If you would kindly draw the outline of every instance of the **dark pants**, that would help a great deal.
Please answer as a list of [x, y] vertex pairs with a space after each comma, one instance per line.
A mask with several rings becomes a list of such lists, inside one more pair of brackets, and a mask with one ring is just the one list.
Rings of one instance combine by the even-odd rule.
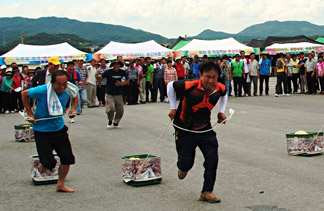
[[138, 103], [138, 95], [139, 91], [138, 90], [137, 79], [135, 80], [131, 80], [129, 81], [129, 85], [127, 87], [127, 101], [129, 105], [136, 104]]
[[287, 94], [287, 76], [285, 72], [280, 72], [278, 73], [277, 74], [277, 79], [276, 90], [276, 94], [280, 94], [282, 89], [281, 88], [281, 83], [283, 83], [284, 89], [284, 94]]
[[260, 86], [259, 91], [261, 96], [263, 93], [263, 81], [265, 81], [265, 94], [268, 95], [269, 93], [269, 75], [260, 75]]
[[247, 73], [243, 73], [245, 74], [245, 79], [243, 79], [243, 84], [244, 94], [247, 95], [251, 96], [251, 83], [249, 82], [247, 82], [247, 78], [248, 74]]
[[75, 159], [72, 150], [67, 131], [68, 131], [68, 127], [64, 126], [60, 131], [54, 132], [44, 132], [34, 131], [36, 145], [38, 154], [40, 159], [40, 163], [46, 168], [50, 170], [54, 168], [56, 164], [56, 160], [52, 152], [54, 148], [60, 160], [61, 164], [66, 165], [70, 165], [75, 163]]
[[308, 90], [308, 94], [311, 94], [316, 93], [315, 84], [315, 82], [314, 77], [316, 76], [312, 77], [311, 76], [313, 72], [308, 72], [306, 73], [307, 75], [307, 80]]
[[324, 78], [322, 77], [317, 78], [319, 79], [321, 92], [323, 93], [324, 91]]
[[178, 160], [177, 165], [180, 170], [184, 172], [188, 172], [192, 168], [194, 164], [195, 154], [195, 150], [197, 146], [198, 146], [203, 154], [205, 160], [203, 165], [205, 169], [204, 174], [204, 182], [202, 192], [207, 191], [213, 191], [214, 186], [216, 179], [216, 174], [218, 162], [218, 142], [216, 136], [216, 132], [212, 131], [205, 133], [199, 134], [187, 132], [180, 131], [176, 131], [176, 147], [178, 155]]
[[149, 98], [150, 100], [149, 96], [150, 94], [148, 93], [151, 93], [151, 99], [153, 102], [152, 96], [153, 98], [152, 94], [153, 92], [152, 83], [151, 85], [150, 81], [146, 81], [146, 88], [145, 86], [146, 90], [146, 102], [149, 102]]
[[5, 92], [0, 93], [2, 94], [2, 103], [4, 111], [8, 111], [6, 110], [12, 111], [14, 110], [13, 103], [13, 94], [12, 94]]
[[241, 96], [242, 95], [242, 91], [243, 81], [244, 81], [243, 77], [235, 77], [233, 78], [234, 84], [234, 92], [235, 96], [239, 96], [237, 95]]
[[253, 95], [257, 95], [258, 81], [258, 76], [250, 76], [251, 82], [251, 89], [252, 87], [252, 82], [253, 84]]
[[292, 80], [293, 82], [293, 90], [296, 94], [298, 90], [298, 82], [300, 74], [298, 72], [297, 74], [293, 74]]
[[160, 101], [163, 102], [164, 98], [164, 81], [161, 77], [161, 79], [153, 79], [153, 92], [152, 101], [154, 102], [158, 101], [157, 100], [158, 91], [159, 91], [160, 95]]
[[13, 105], [14, 109], [16, 109], [20, 111], [24, 109], [24, 108], [21, 95], [21, 91], [19, 92], [12, 91], [14, 92], [12, 92], [13, 98]]
[[106, 85], [101, 85], [101, 87], [97, 86], [97, 96], [99, 103], [102, 103], [100, 104], [105, 105], [105, 93]]
[[287, 77], [287, 92], [290, 94], [292, 91], [292, 77], [288, 76]]

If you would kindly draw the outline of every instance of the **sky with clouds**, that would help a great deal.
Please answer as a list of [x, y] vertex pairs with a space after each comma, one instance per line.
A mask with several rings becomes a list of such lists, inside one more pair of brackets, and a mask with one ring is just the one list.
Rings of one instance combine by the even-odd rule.
[[323, 25], [323, 21], [324, 7], [323, 0], [312, 0], [308, 1], [302, 0], [274, 0], [270, 1], [260, 0], [246, 0], [244, 1], [236, 0], [142, 0], [52, 0], [0, 0], [1, 6], [1, 10], [0, 17], [14, 17], [18, 16], [22, 17], [35, 18], [50, 16], [65, 17], [82, 21], [99, 22], [126, 26], [158, 34], [170, 38], [187, 35], [192, 36], [196, 35], [206, 29], [210, 29], [230, 33], [237, 33], [251, 25], [273, 20], [285, 21], [290, 20], [308, 21], [315, 24]]

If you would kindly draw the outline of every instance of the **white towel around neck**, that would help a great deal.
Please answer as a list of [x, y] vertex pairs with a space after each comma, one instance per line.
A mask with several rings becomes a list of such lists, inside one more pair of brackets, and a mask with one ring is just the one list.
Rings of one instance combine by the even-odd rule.
[[[49, 115], [53, 116], [57, 116], [65, 114], [64, 113], [64, 108], [63, 108], [59, 99], [51, 83], [48, 83], [47, 86], [47, 102]], [[78, 88], [77, 86], [69, 82], [68, 81], [68, 85], [66, 90], [65, 90], [70, 97], [71, 98], [75, 98], [78, 94], [79, 89]]]

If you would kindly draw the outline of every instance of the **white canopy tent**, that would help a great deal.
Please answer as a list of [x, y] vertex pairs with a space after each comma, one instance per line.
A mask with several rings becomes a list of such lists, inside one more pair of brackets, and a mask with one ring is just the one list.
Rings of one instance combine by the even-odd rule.
[[265, 51], [269, 53], [271, 55], [275, 55], [278, 53], [297, 53], [301, 52], [308, 53], [312, 51], [319, 52], [323, 52], [324, 50], [324, 45], [311, 43], [307, 42], [301, 42], [299, 43], [290, 43], [280, 44], [276, 43], [269, 46], [265, 48]]
[[189, 43], [183, 47], [178, 50], [181, 51], [187, 51], [188, 56], [191, 57], [194, 55], [203, 56], [203, 55], [214, 56], [219, 56], [224, 54], [231, 55], [239, 54], [242, 49], [247, 54], [254, 52], [258, 50], [251, 47], [245, 45], [237, 41], [233, 38], [226, 38], [228, 39], [214, 40], [202, 40], [194, 39]]
[[131, 44], [132, 43], [122, 43], [111, 41], [104, 47], [100, 50], [95, 53], [94, 54], [94, 58], [98, 60], [104, 58], [102, 59], [107, 59], [109, 60], [114, 59], [118, 56], [122, 56], [126, 59], [130, 59], [143, 56], [144, 57], [153, 57], [168, 56], [172, 56], [172, 50], [164, 47], [152, 40], [144, 42]]
[[15, 62], [18, 64], [30, 64], [47, 63], [49, 58], [53, 56], [57, 56], [61, 62], [65, 62], [70, 61], [74, 59], [83, 59], [88, 60], [91, 58], [91, 54], [88, 54], [77, 49], [65, 42], [65, 43], [50, 45], [31, 45], [19, 44], [14, 48], [0, 57], [0, 61], [1, 60], [8, 64]]

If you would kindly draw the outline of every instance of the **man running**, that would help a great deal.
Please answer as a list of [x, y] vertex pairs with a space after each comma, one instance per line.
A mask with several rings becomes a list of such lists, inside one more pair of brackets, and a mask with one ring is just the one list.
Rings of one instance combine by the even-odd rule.
[[[28, 121], [32, 123], [34, 132], [37, 151], [40, 159], [40, 163], [39, 169], [40, 173], [44, 173], [46, 169], [51, 170], [56, 166], [56, 161], [52, 152], [54, 150], [55, 150], [60, 159], [61, 163], [58, 172], [59, 176], [55, 191], [62, 192], [74, 192], [74, 190], [67, 187], [63, 184], [70, 168], [70, 165], [75, 163], [75, 159], [72, 150], [67, 131], [68, 131], [68, 127], [64, 125], [64, 120], [62, 116], [67, 104], [69, 100], [69, 95], [73, 96], [72, 101], [72, 106], [69, 112], [69, 117], [72, 118], [75, 116], [75, 111], [78, 104], [78, 90], [76, 86], [74, 94], [68, 87], [68, 74], [64, 71], [54, 71], [51, 76], [51, 82], [48, 84], [41, 85], [37, 87], [26, 90], [22, 93], [23, 102], [29, 119]], [[33, 112], [29, 102], [30, 98], [37, 99], [35, 112]], [[47, 120], [37, 121], [37, 119], [52, 118], [54, 113], [56, 113], [58, 118], [49, 119]], [[48, 102], [53, 105], [48, 107]], [[49, 95], [53, 96], [50, 100]]]
[[[175, 137], [178, 156], [178, 175], [179, 179], [184, 179], [194, 163], [195, 154], [195, 150], [198, 145], [203, 154], [205, 159], [204, 165], [205, 169], [204, 176], [204, 183], [199, 200], [214, 203], [220, 202], [220, 200], [213, 192], [216, 177], [216, 173], [218, 162], [218, 144], [216, 134], [211, 128], [211, 111], [218, 101], [220, 100], [218, 116], [218, 122], [225, 123], [226, 117], [224, 113], [227, 102], [226, 87], [222, 84], [217, 82], [220, 67], [212, 61], [202, 63], [199, 69], [200, 73], [200, 78], [192, 81], [183, 80], [171, 82], [167, 85], [168, 91], [168, 95], [171, 107], [169, 115], [170, 119], [174, 121], [176, 133]], [[178, 108], [176, 108], [176, 95], [180, 96], [180, 102]]]

